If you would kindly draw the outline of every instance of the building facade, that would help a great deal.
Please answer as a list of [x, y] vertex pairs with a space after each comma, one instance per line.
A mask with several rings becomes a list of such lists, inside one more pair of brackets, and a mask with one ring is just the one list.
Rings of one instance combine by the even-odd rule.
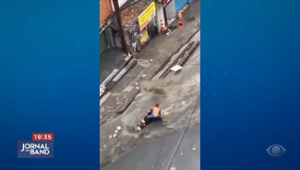
[[[113, 0], [100, 0], [100, 29], [101, 27], [100, 36], [100, 46], [101, 52], [108, 48], [121, 48], [125, 45], [120, 42], [125, 42], [127, 47], [129, 46], [133, 48], [137, 51], [141, 50], [160, 32], [162, 24], [163, 23], [167, 25], [173, 22], [176, 18], [177, 13], [182, 7], [188, 3], [188, 0], [141, 0], [137, 1], [133, 0], [118, 0], [119, 9], [116, 10], [114, 5]], [[118, 23], [118, 18], [117, 12], [120, 11], [121, 20], [121, 24]]]
[[176, 19], [177, 12], [176, 9], [175, 0], [162, 0], [163, 9], [164, 11], [165, 23], [169, 25], [170, 24]]
[[176, 10], [177, 12], [182, 9], [185, 5], [189, 3], [188, 0], [175, 0], [175, 4]]
[[100, 9], [99, 7], [100, 11], [100, 54], [108, 48], [109, 46], [106, 29], [108, 25], [109, 25], [108, 20], [112, 15], [113, 13], [113, 9], [111, 4], [111, 0], [100, 0]]

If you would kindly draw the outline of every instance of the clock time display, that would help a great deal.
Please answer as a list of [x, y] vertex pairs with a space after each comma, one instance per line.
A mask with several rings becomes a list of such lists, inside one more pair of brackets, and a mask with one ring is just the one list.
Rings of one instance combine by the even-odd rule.
[[54, 141], [54, 133], [33, 133], [32, 136], [32, 141]]

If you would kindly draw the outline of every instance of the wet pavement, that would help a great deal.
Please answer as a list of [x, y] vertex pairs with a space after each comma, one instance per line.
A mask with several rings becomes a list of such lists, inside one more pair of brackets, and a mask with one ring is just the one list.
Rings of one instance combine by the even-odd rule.
[[144, 81], [149, 81], [159, 68], [166, 60], [180, 49], [195, 33], [199, 31], [200, 27], [200, 1], [194, 1], [186, 10], [184, 13], [186, 19], [193, 17], [196, 17], [192, 22], [186, 21], [184, 23], [184, 28], [174, 30], [172, 34], [168, 36], [159, 35], [156, 39], [152, 40], [148, 47], [147, 47], [137, 55], [138, 60], [138, 64], [125, 75], [113, 88], [108, 94], [108, 97], [104, 100], [101, 101], [100, 114], [100, 121], [103, 126], [107, 122], [109, 122], [124, 111], [132, 101], [141, 91], [140, 84]]
[[[183, 134], [183, 131], [178, 131], [174, 133], [156, 139], [152, 139], [137, 147], [133, 150], [123, 155], [117, 160], [113, 163], [103, 169], [106, 170], [164, 170], [169, 170], [176, 167], [176, 170], [200, 170], [200, 125], [196, 125], [198, 126], [189, 127], [185, 133]], [[184, 135], [181, 142], [178, 141], [182, 134]]]
[[112, 49], [107, 49], [100, 54], [100, 85], [109, 75], [115, 69], [116, 69], [120, 68], [124, 61], [124, 52], [123, 54], [120, 50], [114, 49], [110, 48]]
[[[160, 36], [152, 41], [150, 45], [138, 55], [138, 65], [131, 69], [110, 92], [110, 97], [101, 106], [101, 113], [100, 117], [101, 121], [107, 116], [114, 115], [107, 123], [101, 124], [100, 133], [100, 168], [107, 170], [123, 169], [126, 170], [148, 170], [152, 169], [157, 170], [168, 170], [173, 167], [177, 169], [200, 169], [200, 101], [198, 101], [200, 93], [200, 45], [195, 51], [184, 66], [182, 71], [175, 75], [172, 71], [164, 80], [159, 80], [151, 81], [151, 76], [154, 72], [168, 56], [178, 57], [178, 55], [190, 41], [200, 41], [200, 1], [194, 1], [192, 5], [187, 10], [186, 17], [195, 16], [194, 22], [185, 22], [185, 29], [177, 29], [171, 35], [167, 37]], [[155, 103], [160, 103], [163, 113], [170, 113], [164, 116], [164, 120], [167, 121], [167, 125], [153, 124], [149, 126], [150, 133], [146, 135], [134, 131], [136, 124], [149, 108], [152, 108]], [[149, 90], [154, 87], [160, 89], [164, 92], [160, 95]], [[122, 112], [118, 112], [126, 102], [131, 103], [129, 107]], [[180, 143], [182, 133], [189, 121], [189, 127]]]
[[[199, 128], [200, 120], [200, 101], [198, 101], [200, 93], [200, 47], [198, 47], [183, 67], [182, 71], [175, 75], [172, 71], [164, 80], [148, 81], [144, 81], [138, 86], [142, 89], [140, 94], [137, 95], [135, 99], [126, 111], [122, 114], [101, 127], [101, 132], [100, 137], [101, 143], [100, 158], [101, 168], [108, 166], [112, 168], [125, 167], [129, 170], [134, 170], [138, 168], [147, 169], [151, 168], [152, 166], [166, 164], [165, 160], [169, 159], [169, 153], [172, 143], [179, 140], [179, 134], [185, 127], [190, 117], [191, 119], [190, 126], [194, 134], [186, 138], [184, 143], [198, 143], [194, 140], [200, 138], [200, 132]], [[160, 103], [163, 113], [170, 113], [163, 117], [167, 123], [166, 127], [158, 124], [149, 125], [150, 133], [144, 136], [140, 133], [134, 132], [135, 125], [146, 112], [149, 108], [153, 107], [155, 103]], [[196, 152], [190, 152], [189, 145], [185, 144], [180, 147], [185, 148], [181, 153], [186, 154], [185, 159], [176, 161], [177, 163], [182, 162], [193, 161], [192, 157], [195, 157]], [[148, 91], [152, 86], [160, 89], [165, 92], [161, 95]], [[200, 31], [191, 39], [194, 41], [200, 41]], [[161, 150], [160, 145], [167, 149], [162, 154], [162, 156], [156, 155]], [[166, 143], [154, 144], [160, 146], [156, 149], [151, 143], [157, 143], [157, 139]], [[191, 167], [197, 167], [197, 162], [189, 163]], [[162, 157], [155, 163], [154, 158]], [[119, 125], [123, 129], [116, 131]], [[164, 166], [156, 166], [158, 170]], [[118, 160], [119, 155], [128, 155], [122, 156]], [[160, 140], [164, 135], [165, 139]], [[194, 111], [193, 106], [197, 106]], [[137, 164], [140, 160], [140, 165]], [[164, 160], [163, 163], [159, 161]]]

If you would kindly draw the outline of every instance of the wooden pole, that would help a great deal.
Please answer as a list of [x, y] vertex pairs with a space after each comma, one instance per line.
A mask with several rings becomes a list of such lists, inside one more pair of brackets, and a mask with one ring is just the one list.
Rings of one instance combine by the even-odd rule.
[[116, 13], [117, 21], [118, 24], [120, 29], [121, 43], [123, 52], [127, 54], [128, 52], [126, 41], [124, 32], [122, 24], [122, 20], [121, 13], [119, 5], [118, 0], [113, 0], [113, 2], [114, 8]]

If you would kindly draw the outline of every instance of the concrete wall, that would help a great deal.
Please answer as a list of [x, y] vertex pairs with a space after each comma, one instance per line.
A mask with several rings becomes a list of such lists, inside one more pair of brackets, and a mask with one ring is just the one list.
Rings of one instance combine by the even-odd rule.
[[167, 22], [163, 20], [165, 19], [164, 18], [163, 7], [161, 6], [156, 6], [156, 18], [157, 16], [156, 20], [158, 25], [159, 33], [161, 29], [161, 19], [163, 22]]
[[176, 13], [175, 0], [172, 0], [166, 7], [166, 12], [168, 21], [166, 22], [169, 24], [171, 24], [176, 18]]

